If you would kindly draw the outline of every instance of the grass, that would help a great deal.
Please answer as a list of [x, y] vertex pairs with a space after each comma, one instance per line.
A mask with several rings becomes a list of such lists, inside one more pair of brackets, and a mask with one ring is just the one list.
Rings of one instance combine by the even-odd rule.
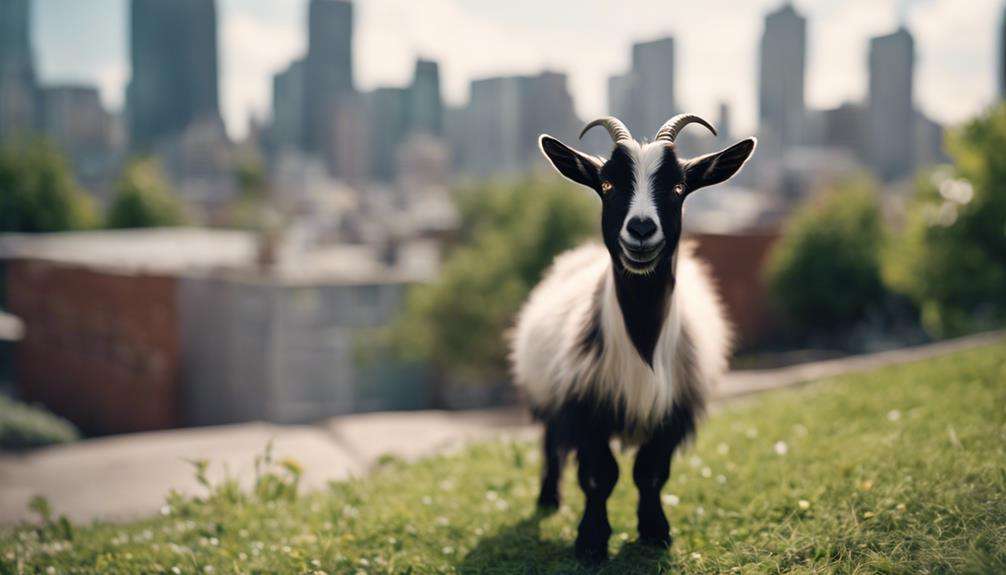
[[[1006, 573], [1006, 342], [991, 347], [765, 395], [719, 412], [700, 429], [698, 441], [676, 458], [664, 497], [676, 540], [670, 553], [635, 546], [635, 492], [624, 453], [620, 482], [609, 504], [614, 533], [611, 560], [600, 573], [703, 572]], [[537, 446], [523, 441], [498, 441], [408, 465], [389, 460], [369, 478], [332, 484], [326, 492], [296, 495], [297, 463], [263, 460], [254, 491], [244, 494], [232, 483], [206, 484], [207, 496], [195, 499], [172, 495], [160, 516], [127, 525], [74, 526], [53, 516], [42, 501], [36, 501], [40, 522], [0, 534], [0, 573], [168, 573], [579, 573], [571, 549], [582, 500], [568, 468], [564, 507], [547, 518], [533, 513], [539, 463]], [[204, 471], [205, 462], [195, 462], [197, 474]]]

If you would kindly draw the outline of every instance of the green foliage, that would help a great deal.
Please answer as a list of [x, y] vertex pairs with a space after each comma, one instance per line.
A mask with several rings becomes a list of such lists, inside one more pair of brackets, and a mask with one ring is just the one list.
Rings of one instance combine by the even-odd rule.
[[1006, 153], [1006, 106], [1000, 106], [969, 123], [947, 139], [955, 166], [936, 170], [919, 178], [904, 229], [885, 256], [884, 277], [893, 288], [911, 297], [922, 311], [924, 326], [935, 335], [953, 335], [993, 325], [1006, 319]]
[[823, 333], [836, 328], [847, 327], [863, 319], [868, 312], [881, 306], [885, 293], [880, 270], [880, 253], [885, 241], [875, 184], [869, 179], [861, 178], [840, 183], [826, 190], [795, 213], [771, 254], [766, 272], [769, 287], [775, 300], [795, 325], [806, 332]]
[[83, 229], [94, 226], [95, 214], [93, 202], [76, 184], [62, 156], [43, 140], [36, 140], [23, 145], [9, 145], [0, 150], [0, 232], [53, 232]]
[[253, 159], [244, 159], [239, 161], [234, 171], [235, 182], [239, 191], [239, 196], [227, 206], [224, 225], [237, 228], [251, 230], [264, 230], [275, 224], [274, 220], [279, 216], [271, 209], [268, 202], [269, 192], [269, 186], [265, 167], [261, 161]]
[[0, 450], [16, 450], [40, 447], [48, 445], [73, 442], [79, 439], [79, 432], [71, 423], [43, 409], [21, 403], [0, 395]]
[[675, 541], [669, 552], [636, 545], [636, 491], [631, 478], [631, 452], [618, 453], [621, 478], [607, 506], [613, 529], [612, 561], [598, 569], [583, 569], [574, 561], [572, 547], [583, 503], [572, 461], [565, 471], [562, 508], [548, 516], [534, 513], [541, 461], [538, 444], [526, 440], [484, 443], [408, 465], [387, 465], [364, 478], [334, 482], [325, 490], [296, 497], [261, 500], [246, 494], [236, 500], [200, 498], [166, 506], [161, 515], [130, 524], [97, 524], [72, 530], [73, 544], [39, 537], [34, 524], [0, 532], [0, 573], [38, 573], [51, 566], [59, 573], [415, 573], [574, 574], [731, 573], [831, 573], [1006, 573], [1006, 438], [1001, 408], [1006, 400], [1006, 341], [989, 347], [762, 395], [714, 414], [700, 429], [696, 442], [676, 458], [663, 498]]
[[158, 162], [150, 157], [133, 161], [125, 168], [117, 186], [117, 191], [107, 214], [106, 227], [116, 229], [178, 226], [185, 223], [184, 209], [181, 203], [172, 193]]
[[397, 349], [408, 358], [429, 361], [443, 372], [463, 376], [499, 375], [505, 369], [506, 335], [521, 304], [556, 255], [574, 246], [598, 228], [599, 206], [590, 192], [550, 179], [524, 181], [511, 184], [491, 184], [460, 191], [457, 195], [462, 221], [460, 244], [449, 256], [439, 277], [433, 284], [418, 286], [409, 293], [403, 316], [392, 330]]

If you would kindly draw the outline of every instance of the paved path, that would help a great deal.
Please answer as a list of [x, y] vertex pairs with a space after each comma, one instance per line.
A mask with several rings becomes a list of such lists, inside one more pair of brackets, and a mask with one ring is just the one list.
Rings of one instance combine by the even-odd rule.
[[[34, 494], [46, 495], [57, 513], [64, 513], [74, 521], [122, 520], [158, 512], [169, 489], [199, 494], [189, 459], [211, 460], [211, 478], [221, 478], [227, 468], [232, 475], [249, 481], [255, 456], [272, 440], [276, 458], [292, 457], [304, 466], [303, 484], [306, 489], [323, 488], [327, 481], [365, 474], [382, 455], [389, 454], [406, 459], [414, 459], [473, 440], [497, 437], [502, 434], [534, 435], [536, 431], [522, 408], [458, 412], [434, 411], [364, 414], [335, 418], [315, 426], [286, 426], [258, 423], [157, 432], [88, 440], [76, 444], [48, 448], [21, 455], [0, 455], [0, 524], [7, 524], [30, 517], [25, 506]], [[791, 386], [826, 377], [940, 356], [964, 349], [987, 345], [1005, 337], [1003, 331], [901, 350], [812, 363], [772, 370], [731, 372], [716, 396], [719, 402], [775, 388]]]

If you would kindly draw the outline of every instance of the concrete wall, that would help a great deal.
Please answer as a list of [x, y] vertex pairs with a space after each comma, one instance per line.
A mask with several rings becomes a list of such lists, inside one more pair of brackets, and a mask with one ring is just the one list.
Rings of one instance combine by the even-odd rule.
[[407, 285], [400, 283], [348, 285], [292, 285], [280, 283], [191, 277], [181, 280], [179, 294], [183, 342], [183, 371], [185, 379], [185, 410], [190, 424], [210, 424], [259, 419], [281, 422], [307, 422], [334, 415], [361, 411], [418, 408], [428, 406], [421, 368], [397, 364], [381, 357], [368, 362], [361, 359], [367, 331], [390, 323], [399, 308]]

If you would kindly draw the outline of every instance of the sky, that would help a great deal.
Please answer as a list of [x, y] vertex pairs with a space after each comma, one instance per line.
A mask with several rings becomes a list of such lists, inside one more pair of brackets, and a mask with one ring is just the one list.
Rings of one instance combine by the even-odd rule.
[[[407, 84], [417, 55], [439, 59], [445, 99], [455, 105], [467, 100], [469, 80], [499, 74], [533, 73], [546, 69], [566, 71], [579, 115], [585, 120], [606, 113], [606, 78], [628, 68], [631, 43], [673, 34], [677, 42], [677, 100], [680, 109], [714, 117], [721, 100], [731, 105], [735, 132], [748, 133], [756, 128], [758, 45], [765, 13], [781, 5], [783, 0], [505, 0], [356, 0], [354, 59], [356, 82], [360, 89]], [[795, 0], [794, 5], [808, 20], [807, 100], [810, 107], [830, 107], [866, 97], [868, 38], [890, 32], [904, 21], [916, 41], [916, 105], [927, 114], [943, 123], [957, 123], [981, 111], [995, 98], [997, 34], [1004, 0]], [[271, 102], [271, 76], [305, 51], [307, 0], [218, 0], [221, 106], [230, 134], [235, 137], [245, 134], [250, 114], [267, 119]], [[84, 82], [98, 85], [107, 106], [120, 110], [129, 73], [128, 0], [34, 0], [32, 24], [37, 66], [44, 83]]]

